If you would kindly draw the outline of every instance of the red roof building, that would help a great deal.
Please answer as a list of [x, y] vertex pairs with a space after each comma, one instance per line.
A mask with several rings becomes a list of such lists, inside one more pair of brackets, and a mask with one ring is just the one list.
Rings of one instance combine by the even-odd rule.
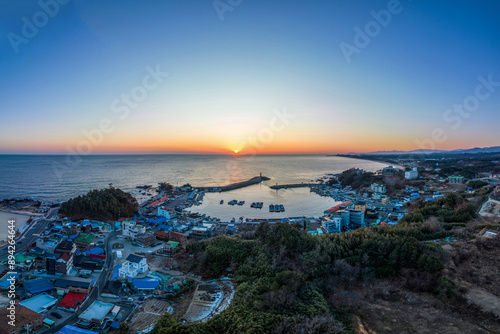
[[58, 308], [62, 309], [67, 311], [76, 312], [78, 309], [83, 303], [86, 297], [86, 294], [80, 293], [68, 292], [57, 305]]
[[330, 213], [335, 213], [333, 212], [337, 211], [343, 207], [345, 207], [352, 203], [351, 201], [347, 201], [342, 203], [341, 203], [329, 209], [324, 212], [325, 214]]
[[156, 206], [162, 203], [168, 199], [168, 196], [164, 196], [166, 197], [163, 197], [160, 199], [156, 201], [151, 203], [150, 206]]

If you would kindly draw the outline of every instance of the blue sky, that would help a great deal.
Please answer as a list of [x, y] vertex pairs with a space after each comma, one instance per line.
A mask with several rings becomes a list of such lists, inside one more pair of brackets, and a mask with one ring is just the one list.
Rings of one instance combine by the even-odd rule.
[[[397, 3], [389, 1], [242, 1], [220, 17], [212, 1], [113, 1], [97, 2], [73, 1], [63, 4], [52, 1], [2, 1], [0, 36], [0, 81], [2, 97], [0, 101], [0, 153], [66, 153], [69, 147], [76, 147], [86, 138], [81, 132], [95, 130], [102, 119], [112, 119], [113, 130], [103, 135], [103, 140], [92, 146], [92, 152], [222, 152], [249, 149], [248, 138], [257, 136], [268, 127], [274, 110], [285, 108], [295, 116], [284, 129], [273, 134], [273, 139], [260, 144], [257, 151], [264, 153], [326, 153], [419, 148], [417, 143], [430, 140], [439, 148], [448, 149], [499, 145], [500, 85], [456, 128], [442, 118], [445, 111], [475, 93], [479, 75], [500, 83], [500, 19], [500, 3], [493, 1], [401, 1]], [[110, 106], [143, 82], [147, 68], [158, 68], [169, 75], [123, 119], [119, 119]], [[364, 32], [367, 24], [374, 20], [371, 11], [386, 10], [395, 5], [399, 10], [365, 47], [347, 61], [340, 47], [341, 43], [354, 44], [356, 26]], [[58, 10], [38, 28], [36, 35], [13, 47], [13, 34], [23, 38], [24, 17], [30, 22], [43, 18], [43, 6]], [[431, 133], [437, 127], [445, 133], [446, 140], [433, 140]]]

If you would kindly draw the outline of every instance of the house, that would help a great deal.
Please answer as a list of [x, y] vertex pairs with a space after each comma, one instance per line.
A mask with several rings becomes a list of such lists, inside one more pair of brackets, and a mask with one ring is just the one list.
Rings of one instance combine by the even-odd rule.
[[84, 250], [90, 246], [94, 240], [95, 238], [95, 236], [91, 234], [84, 233], [80, 233], [76, 239], [74, 241], [78, 249], [83, 250]]
[[[11, 334], [16, 334], [33, 332], [43, 327], [43, 316], [35, 312], [28, 308], [21, 306], [16, 306], [12, 305], [13, 309], [7, 308], [0, 310], [0, 328], [2, 328], [4, 332]], [[8, 317], [13, 310], [15, 315], [15, 319], [14, 326], [9, 324], [10, 318]]]
[[149, 233], [145, 234], [144, 234], [137, 237], [137, 239], [136, 239], [140, 246], [146, 247], [151, 245], [155, 240], [155, 236], [153, 234]]
[[206, 227], [198, 226], [193, 228], [190, 235], [190, 236], [196, 239], [201, 239], [208, 238], [212, 236], [212, 230]]
[[59, 244], [56, 248], [55, 247], [54, 253], [60, 254], [67, 253], [73, 254], [76, 252], [76, 248], [77, 248], [75, 243], [71, 241], [64, 241], [60, 243]]
[[191, 226], [195, 226], [202, 222], [202, 221], [204, 217], [202, 215], [195, 213], [191, 213], [186, 216], [187, 223], [188, 222]]
[[53, 253], [55, 249], [58, 245], [60, 241], [59, 239], [55, 238], [50, 238], [44, 237], [46, 238], [38, 238], [36, 241], [36, 247], [47, 252], [48, 253]]
[[57, 305], [57, 308], [67, 311], [72, 312], [76, 312], [79, 308], [84, 302], [86, 298], [87, 295], [83, 293], [78, 293], [70, 292], [65, 295]]
[[179, 248], [178, 245], [181, 243], [173, 241], [168, 241], [164, 246], [163, 250], [163, 254], [166, 254], [172, 256], [176, 253]]
[[39, 314], [43, 314], [49, 309], [56, 305], [58, 300], [46, 293], [42, 293], [28, 299], [23, 300], [19, 302], [18, 306], [23, 306]]
[[119, 270], [119, 278], [132, 278], [136, 276], [141, 273], [144, 273], [148, 271], [148, 267], [146, 257], [140, 255], [134, 254], [130, 254], [122, 265]]
[[26, 271], [31, 269], [33, 265], [36, 258], [33, 256], [28, 255], [20, 253], [16, 255], [15, 256], [16, 268], [20, 270], [21, 271]]
[[138, 236], [146, 233], [146, 227], [132, 220], [133, 221], [123, 221], [122, 224], [122, 232], [123, 236], [132, 240], [136, 240]]
[[75, 324], [79, 327], [84, 328], [90, 328], [96, 325], [102, 325], [106, 322], [114, 321], [120, 310], [120, 307], [115, 305], [111, 303], [106, 303], [95, 300], [78, 318], [78, 322]]
[[186, 244], [187, 240], [187, 235], [185, 234], [173, 231], [169, 231], [168, 234], [169, 239], [174, 239], [178, 241], [182, 244]]
[[142, 279], [134, 279], [132, 283], [133, 286], [139, 291], [154, 291], [159, 285], [159, 280], [155, 278], [144, 278]]
[[63, 295], [69, 292], [73, 292], [80, 293], [89, 294], [93, 287], [95, 282], [94, 280], [79, 277], [75, 277], [66, 275], [63, 275], [54, 282], [54, 286], [58, 291], [58, 295]]
[[361, 211], [365, 212], [367, 208], [366, 202], [362, 201], [357, 202], [354, 206], [354, 210]]
[[76, 269], [80, 270], [81, 269], [87, 270], [91, 270], [95, 272], [101, 272], [104, 264], [104, 261], [101, 259], [93, 257], [81, 255], [76, 257], [73, 264], [73, 265]]
[[67, 325], [57, 331], [57, 334], [98, 334], [98, 332], [87, 330], [73, 326], [69, 325]]
[[365, 219], [365, 214], [363, 211], [351, 210], [343, 210], [338, 212], [342, 220], [342, 225], [347, 227], [352, 228], [366, 227]]

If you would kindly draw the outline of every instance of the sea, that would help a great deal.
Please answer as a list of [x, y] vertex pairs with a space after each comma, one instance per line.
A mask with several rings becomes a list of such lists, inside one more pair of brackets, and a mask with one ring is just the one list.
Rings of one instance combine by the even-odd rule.
[[[276, 218], [283, 216], [318, 216], [326, 209], [335, 204], [334, 199], [322, 197], [304, 188], [273, 190], [268, 187], [277, 184], [314, 182], [331, 174], [335, 174], [354, 167], [370, 171], [375, 171], [388, 165], [378, 162], [334, 156], [318, 155], [218, 155], [151, 154], [147, 155], [92, 155], [86, 156], [64, 155], [0, 155], [0, 199], [11, 198], [31, 198], [43, 201], [61, 202], [75, 196], [87, 193], [89, 190], [107, 188], [110, 184], [139, 197], [141, 192], [136, 186], [148, 185], [157, 186], [159, 182], [167, 182], [175, 186], [180, 186], [188, 183], [194, 186], [221, 186], [250, 179], [261, 174], [272, 179], [261, 184], [218, 194], [207, 193], [201, 205], [192, 207], [192, 211], [223, 219], [244, 216], [248, 218], [260, 218], [269, 217], [268, 204], [284, 204], [286, 211], [282, 214], [275, 214]], [[220, 199], [226, 203], [232, 199], [245, 200], [245, 206], [236, 206], [220, 205]], [[264, 202], [264, 208], [260, 210], [249, 207], [254, 200]]]

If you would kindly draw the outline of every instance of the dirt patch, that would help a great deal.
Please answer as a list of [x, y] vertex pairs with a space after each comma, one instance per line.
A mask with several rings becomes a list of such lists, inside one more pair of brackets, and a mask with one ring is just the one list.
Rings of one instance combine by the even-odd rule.
[[132, 333], [146, 330], [154, 326], [161, 316], [163, 314], [166, 312], [172, 313], [173, 309], [169, 302], [162, 300], [153, 298], [149, 298], [137, 309], [132, 321], [131, 320], [130, 329]]
[[479, 214], [484, 217], [496, 217], [496, 218], [500, 217], [500, 201], [496, 200], [490, 198], [487, 202], [484, 203], [480, 210]]
[[484, 312], [489, 312], [497, 316], [500, 320], [500, 298], [482, 289], [476, 287], [472, 287], [466, 295], [466, 299], [472, 304], [479, 306]]

